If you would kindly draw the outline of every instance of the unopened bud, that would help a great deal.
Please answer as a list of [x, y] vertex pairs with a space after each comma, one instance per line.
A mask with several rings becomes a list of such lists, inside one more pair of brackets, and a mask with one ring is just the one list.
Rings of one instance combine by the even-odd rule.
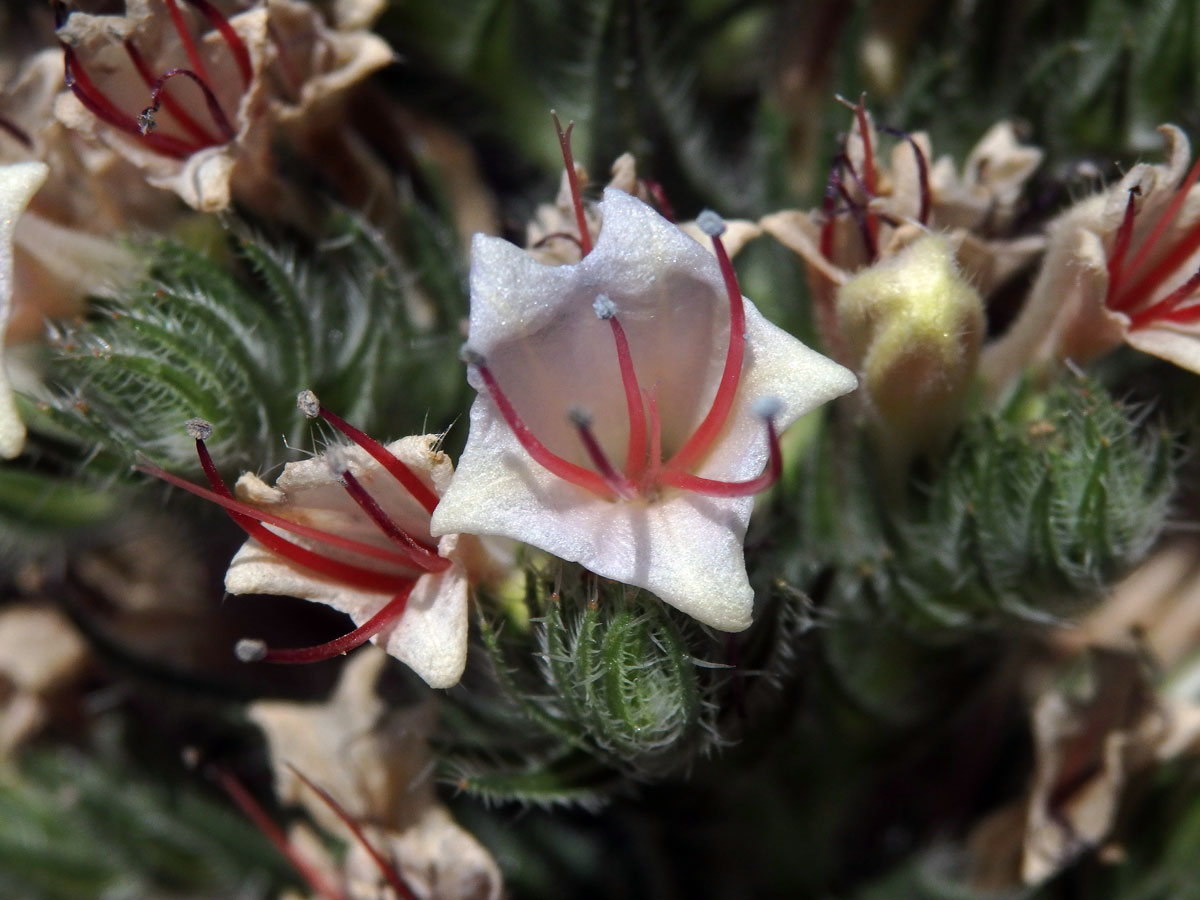
[[938, 450], [957, 426], [968, 390], [975, 374], [984, 327], [983, 309], [979, 293], [962, 277], [949, 244], [940, 236], [927, 234], [896, 254], [857, 274], [839, 289], [836, 301], [837, 322], [848, 353], [859, 370], [865, 410], [882, 449], [902, 472], [913, 456]]

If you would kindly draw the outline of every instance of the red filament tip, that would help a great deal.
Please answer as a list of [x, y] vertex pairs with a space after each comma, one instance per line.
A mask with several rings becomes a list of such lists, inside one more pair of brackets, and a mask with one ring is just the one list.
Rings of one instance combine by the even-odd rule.
[[[220, 139], [203, 128], [170, 93], [162, 93], [161, 102], [166, 109], [192, 137], [201, 146], [213, 146], [221, 143]], [[128, 39], [123, 43], [126, 52], [142, 80], [148, 89], [154, 89], [156, 79], [148, 64], [132, 42]]]
[[402, 900], [416, 900], [415, 895], [401, 877], [395, 866], [384, 859], [382, 855], [367, 839], [360, 825], [349, 813], [330, 793], [315, 783], [289, 762], [288, 768], [333, 811], [352, 833], [361, 846], [365, 849], [387, 882]]
[[554, 475], [589, 491], [603, 499], [613, 499], [613, 492], [603, 477], [592, 471], [573, 463], [554, 453], [538, 440], [521, 418], [497, 382], [493, 374], [482, 357], [466, 349], [464, 356], [467, 363], [475, 367], [493, 401], [521, 445], [534, 460]]
[[254, 639], [244, 639], [236, 644], [235, 653], [241, 662], [267, 662], [281, 664], [305, 664], [323, 661], [342, 655], [358, 647], [402, 617], [415, 582], [411, 582], [377, 613], [360, 626], [340, 637], [322, 644], [304, 648], [281, 649], [269, 648], [262, 642]]
[[426, 558], [422, 561], [427, 565], [434, 561], [443, 562], [442, 558], [437, 556], [433, 548], [418, 541], [396, 523], [362, 485], [360, 481], [347, 469], [339, 473], [339, 479], [348, 494], [387, 537], [417, 556]]
[[617, 307], [607, 295], [599, 294], [593, 304], [593, 308], [599, 318], [609, 322], [615, 345], [625, 394], [630, 427], [625, 467], [628, 479], [636, 483], [640, 478], [645, 465], [647, 430], [646, 418], [642, 402], [642, 393], [634, 367], [626, 333], [616, 317]]
[[[236, 132], [221, 108], [215, 96], [206, 82], [193, 71], [182, 68], [173, 68], [164, 73], [155, 80], [151, 92], [151, 105], [148, 109], [156, 112], [162, 104], [164, 88], [170, 79], [180, 76], [184, 76], [193, 81], [202, 93], [209, 113], [224, 136], [224, 142], [231, 141], [236, 136]], [[143, 134], [150, 129], [142, 129]]]
[[575, 166], [570, 141], [574, 123], [569, 123], [564, 131], [555, 111], [551, 111], [551, 116], [557, 132], [566, 172], [577, 224], [582, 256], [586, 256], [592, 249], [591, 237], [588, 229], [577, 172]]
[[723, 429], [739, 385], [744, 360], [746, 319], [742, 297], [735, 273], [719, 233], [711, 235], [714, 249], [725, 285], [730, 309], [729, 340], [725, 365], [708, 414], [694, 433], [666, 464], [666, 469], [687, 470], [706, 454]]
[[756, 478], [738, 482], [728, 482], [704, 478], [678, 471], [667, 470], [662, 473], [662, 483], [692, 492], [710, 496], [725, 497], [749, 496], [762, 492], [777, 483], [782, 474], [783, 466], [782, 454], [777, 431], [774, 424], [774, 417], [779, 411], [779, 404], [774, 400], [760, 405], [759, 413], [763, 416], [768, 437], [769, 460], [764, 472]]
[[298, 405], [308, 418], [320, 417], [364, 450], [378, 462], [431, 514], [438, 503], [438, 497], [410, 468], [393, 454], [382, 444], [320, 405], [318, 398], [312, 391], [303, 391], [298, 396]]
[[590, 459], [611, 491], [624, 500], [633, 499], [636, 495], [636, 488], [632, 481], [623, 475], [614, 467], [597, 440], [591, 427], [592, 419], [586, 411], [577, 408], [570, 411], [569, 417], [578, 432]]
[[254, 825], [288, 861], [315, 893], [330, 900], [349, 900], [348, 896], [336, 886], [326, 881], [322, 874], [294, 848], [284, 832], [271, 818], [262, 806], [238, 779], [226, 768], [210, 763], [206, 768], [208, 772]]
[[918, 220], [922, 225], [928, 226], [932, 200], [929, 182], [928, 163], [923, 151], [909, 133], [895, 128], [884, 128], [886, 132], [906, 141], [913, 152], [917, 166], [920, 197]]

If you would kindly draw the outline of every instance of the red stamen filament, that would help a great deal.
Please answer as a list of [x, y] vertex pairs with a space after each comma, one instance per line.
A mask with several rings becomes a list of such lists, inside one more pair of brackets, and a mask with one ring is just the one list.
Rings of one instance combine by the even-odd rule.
[[885, 131], [906, 141], [913, 152], [917, 166], [920, 197], [918, 220], [922, 225], [928, 226], [931, 209], [931, 193], [929, 184], [928, 163], [923, 151], [910, 134], [899, 129], [886, 127]]
[[1194, 315], [1200, 314], [1200, 305], [1179, 309], [1182, 304], [1195, 295], [1200, 288], [1200, 272], [1196, 272], [1183, 284], [1178, 287], [1160, 301], [1130, 317], [1129, 330], [1138, 330], [1158, 320], [1165, 319], [1180, 323], [1190, 321]]
[[207, 0], [184, 0], [197, 9], [221, 35], [229, 49], [239, 70], [244, 90], [249, 87], [252, 80], [253, 70], [249, 50], [228, 20]]
[[468, 362], [476, 368], [496, 406], [521, 445], [536, 462], [556, 476], [587, 490], [606, 500], [613, 499], [613, 492], [604, 478], [593, 471], [577, 465], [552, 452], [536, 438], [518, 414], [500, 387], [485, 361], [480, 358], [472, 358]]
[[359, 446], [384, 467], [413, 497], [427, 512], [432, 513], [439, 501], [438, 496], [404, 463], [394, 455], [383, 445], [362, 431], [350, 425], [338, 416], [323, 407], [319, 407], [317, 414], [328, 423]]
[[1115, 239], [1113, 249], [1109, 256], [1107, 265], [1108, 283], [1106, 303], [1110, 308], [1115, 308], [1113, 303], [1114, 295], [1119, 282], [1126, 255], [1131, 241], [1136, 211], [1135, 197], [1140, 194], [1140, 189], [1135, 186], [1129, 190], [1127, 201], [1122, 220]]
[[[1135, 272], [1143, 265], [1163, 234], [1171, 225], [1187, 198], [1188, 193], [1200, 176], [1200, 158], [1199, 156], [1175, 193], [1171, 202], [1161, 216], [1148, 236], [1144, 239], [1129, 266], [1129, 271]], [[1142, 294], [1140, 290], [1130, 289], [1129, 294]], [[1153, 282], [1152, 289], [1162, 282], [1160, 278]]]
[[766, 418], [770, 458], [767, 466], [762, 474], [753, 479], [737, 482], [728, 482], [704, 478], [687, 473], [667, 469], [662, 474], [661, 479], [664, 484], [692, 492], [709, 496], [726, 497], [750, 496], [761, 492], [773, 486], [781, 477], [783, 468], [782, 453], [777, 433], [772, 419]]
[[[214, 146], [221, 143], [220, 139], [203, 128], [170, 94], [164, 93], [161, 97], [161, 104], [201, 146]], [[124, 48], [147, 88], [154, 89], [156, 79], [147, 62], [131, 41], [127, 39], [124, 43]]]
[[667, 469], [684, 470], [689, 468], [707, 452], [722, 430], [735, 397], [740, 380], [745, 350], [745, 311], [737, 278], [719, 235], [712, 238], [713, 246], [724, 280], [730, 306], [729, 341], [725, 366], [708, 414], [694, 433], [666, 464]]
[[582, 256], [586, 256], [592, 249], [591, 237], [588, 228], [578, 178], [571, 149], [570, 138], [574, 126], [573, 122], [569, 123], [564, 132], [556, 113], [552, 111], [551, 115], [557, 132], [566, 172], [578, 229]]
[[175, 0], [166, 0], [169, 15], [193, 70], [206, 82], [210, 81], [204, 62], [192, 37], [184, 17]]
[[[1200, 222], [1196, 222], [1183, 236], [1147, 273], [1127, 288], [1119, 292], [1110, 308], [1119, 311], [1127, 311], [1148, 300], [1169, 276], [1177, 270], [1200, 249]], [[1136, 271], [1136, 265], [1131, 263], [1129, 271]], [[1146, 246], [1144, 243], [1139, 251], [1139, 257]]]
[[384, 859], [382, 855], [366, 837], [360, 825], [341, 804], [336, 801], [329, 792], [318, 785], [289, 763], [288, 768], [333, 811], [352, 833], [361, 846], [365, 849], [387, 882], [402, 900], [416, 900], [415, 895], [399, 874], [395, 866]]
[[581, 411], [574, 411], [571, 415], [571, 419], [579, 434], [587, 453], [609, 489], [623, 500], [632, 500], [637, 494], [637, 488], [630, 479], [623, 475], [614, 467], [597, 440], [592, 430], [589, 416]]
[[86, 109], [106, 123], [137, 138], [157, 152], [179, 159], [187, 158], [200, 147], [171, 136], [144, 132], [135, 118], [120, 110], [98, 89], [76, 57], [73, 49], [63, 43], [65, 78], [66, 85]]
[[331, 900], [349, 900], [348, 896], [337, 887], [326, 881], [321, 873], [298, 853], [280, 828], [236, 777], [222, 767], [211, 765], [207, 769], [227, 794], [255, 826], [287, 860], [316, 893]]
[[[863, 146], [863, 165], [864, 171], [862, 175], [863, 185], [868, 201], [876, 195], [876, 172], [874, 160], [874, 151], [870, 134], [869, 123], [865, 108], [865, 93], [853, 107]], [[868, 211], [866, 217], [866, 227], [870, 237], [870, 243], [872, 247], [877, 243], [878, 223], [874, 215]]]
[[640, 179], [642, 183], [652, 198], [661, 216], [670, 222], [675, 223], [676, 219], [674, 209], [662, 186], [658, 181], [650, 179]]
[[[336, 560], [299, 546], [274, 533], [254, 519], [238, 513], [231, 513], [232, 520], [247, 533], [265, 547], [303, 567], [350, 586], [374, 592], [397, 592], [409, 588], [414, 580], [410, 577], [381, 573]], [[221, 478], [202, 439], [196, 438], [196, 448], [202, 467], [214, 491], [233, 500], [232, 493]]]
[[347, 470], [339, 474], [339, 479], [348, 494], [362, 510], [366, 513], [385, 535], [398, 544], [424, 560], [423, 568], [428, 569], [433, 562], [444, 562], [443, 558], [436, 555], [431, 548], [418, 541], [404, 530], [391, 518], [377, 501], [371, 496], [352, 472]]
[[630, 427], [625, 466], [625, 472], [629, 480], [636, 483], [640, 478], [645, 466], [647, 430], [646, 418], [642, 402], [642, 394], [636, 374], [626, 334], [615, 315], [608, 318], [616, 347], [625, 395]]
[[[360, 626], [340, 637], [322, 644], [304, 648], [289, 648], [285, 649], [263, 648], [255, 641], [239, 642], [238, 655], [242, 660], [256, 662], [260, 661], [281, 664], [305, 664], [324, 661], [347, 653], [365, 643], [385, 628], [401, 618], [416, 582], [410, 582], [402, 591], [398, 593], [377, 613]], [[243, 652], [245, 645], [252, 649]]]
[[151, 93], [151, 110], [157, 111], [162, 101], [163, 92], [168, 81], [173, 78], [180, 76], [185, 76], [194, 82], [203, 94], [207, 108], [214, 121], [224, 136], [225, 142], [231, 141], [236, 136], [236, 132], [221, 108], [215, 96], [204, 80], [194, 72], [188, 69], [180, 68], [173, 68], [162, 74], [154, 83]]
[[833, 263], [833, 251], [836, 197], [839, 191], [841, 181], [839, 169], [841, 162], [840, 156], [834, 160], [830, 170], [822, 203], [822, 213], [823, 221], [820, 236], [820, 252], [824, 258]]
[[387, 548], [365, 543], [283, 518], [236, 500], [232, 496], [205, 489], [147, 462], [143, 462], [134, 469], [155, 477], [189, 493], [214, 503], [227, 510], [235, 520], [240, 516], [336, 547], [399, 566], [437, 572], [446, 570], [451, 565], [450, 561], [441, 557], [430, 559], [412, 554], [402, 554]]
[[6, 133], [25, 147], [30, 150], [34, 149], [34, 142], [28, 133], [14, 122], [4, 116], [0, 116], [0, 130]]

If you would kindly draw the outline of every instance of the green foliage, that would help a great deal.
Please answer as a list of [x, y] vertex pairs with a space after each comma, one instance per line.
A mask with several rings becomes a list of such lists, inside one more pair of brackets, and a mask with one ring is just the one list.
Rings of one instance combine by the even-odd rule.
[[[854, 471], [830, 475], [819, 470], [830, 465], [828, 457], [816, 459], [802, 495], [800, 514], [809, 538], [804, 559], [791, 562], [793, 575], [807, 587], [825, 569], [822, 561], [837, 560], [829, 588], [832, 607], [851, 616], [880, 613], [919, 628], [950, 629], [1023, 620], [1046, 622], [1095, 600], [1112, 580], [1141, 558], [1161, 530], [1173, 488], [1174, 448], [1166, 433], [1143, 427], [1096, 383], [1073, 377], [1043, 395], [1022, 395], [1000, 414], [982, 414], [966, 424], [932, 481], [915, 488], [906, 506], [887, 505], [870, 482], [873, 458], [864, 450]], [[841, 505], [835, 489], [843, 483], [851, 502]]]
[[[499, 131], [549, 173], [562, 165], [547, 114], [552, 107], [577, 123], [575, 152], [599, 181], [617, 155], [629, 150], [640, 157], [643, 173], [661, 181], [681, 210], [713, 202], [729, 213], [749, 212], [760, 191], [755, 142], [751, 139], [753, 74], [746, 62], [760, 30], [742, 27], [747, 16], [761, 27], [769, 3], [715, 5], [708, 2], [573, 0], [567, 4], [541, 0], [454, 0], [437, 4], [396, 4], [387, 22], [402, 53], [420, 62], [422, 76], [405, 79], [404, 92], [443, 115], [449, 95], [460, 112], [457, 127], [488, 132]], [[700, 60], [697, 47], [721, 47], [724, 51]]]
[[1108, 153], [1119, 147], [1154, 147], [1153, 129], [1162, 122], [1174, 121], [1188, 128], [1198, 125], [1194, 112], [1200, 91], [1200, 31], [1195, 4], [1175, 0], [1147, 5], [1136, 0], [1099, 0], [1084, 4], [1060, 4], [1041, 0], [1015, 8], [999, 1], [972, 5], [936, 3], [925, 14], [923, 42], [912, 56], [907, 80], [889, 115], [909, 127], [933, 126], [935, 145], [960, 153], [997, 117], [1015, 112], [1031, 122], [1036, 141], [1056, 154], [1076, 156], [1085, 148]]
[[[224, 466], [270, 466], [283, 458], [287, 441], [303, 441], [310, 430], [294, 403], [299, 390], [315, 389], [324, 404], [365, 429], [387, 436], [448, 424], [464, 394], [461, 368], [455, 355], [457, 320], [466, 308], [460, 280], [445, 283], [460, 265], [453, 250], [425, 236], [432, 232], [414, 215], [413, 244], [423, 256], [414, 270], [359, 220], [344, 215], [335, 222], [331, 238], [308, 250], [248, 236], [233, 239], [240, 267], [232, 273], [216, 259], [178, 243], [162, 241], [148, 249], [153, 258], [148, 279], [127, 297], [96, 303], [86, 321], [58, 333], [50, 380], [59, 386], [61, 399], [53, 408], [43, 408], [32, 424], [40, 431], [95, 446], [94, 469], [120, 468], [142, 453], [173, 469], [194, 467], [193, 445], [181, 427], [192, 416], [208, 420], [214, 427], [213, 453]], [[437, 276], [426, 290], [424, 271]], [[420, 392], [402, 389], [420, 380]]]
[[65, 536], [103, 523], [120, 509], [120, 497], [111, 491], [82, 484], [75, 480], [48, 475], [10, 463], [0, 466], [0, 563], [19, 560], [37, 555], [48, 546], [55, 545]]
[[158, 783], [131, 768], [131, 762], [110, 750], [98, 755], [64, 748], [27, 753], [19, 767], [9, 765], [0, 773], [0, 895], [43, 900], [77, 900], [84, 897], [145, 897], [172, 898], [225, 897], [266, 898], [276, 893], [263, 880], [264, 874], [281, 883], [294, 881], [285, 864], [266, 840], [233, 810], [190, 785]]
[[518, 752], [527, 761], [517, 772], [481, 765], [479, 760], [458, 762], [454, 780], [469, 791], [489, 797], [542, 803], [571, 802], [594, 806], [624, 778], [639, 780], [685, 771], [697, 755], [708, 752], [717, 744], [715, 724], [719, 708], [713, 697], [717, 680], [705, 677], [688, 650], [687, 638], [698, 644], [700, 628], [672, 613], [653, 596], [586, 576], [577, 570], [568, 570], [558, 584], [532, 573], [528, 576], [529, 606], [541, 614], [532, 622], [532, 631], [498, 630], [483, 621], [483, 645], [491, 658], [495, 682], [510, 716], [526, 723], [518, 732], [536, 737]]
[[545, 806], [561, 804], [597, 807], [610, 795], [641, 783], [679, 777], [744, 732], [749, 724], [771, 728], [785, 683], [796, 669], [796, 640], [809, 624], [803, 598], [786, 592], [771, 598], [770, 609], [746, 635], [718, 637], [649, 594], [592, 576], [564, 563], [553, 576], [528, 573], [526, 602], [535, 617], [527, 627], [481, 621], [482, 650], [491, 665], [466, 680], [468, 691], [454, 692], [447, 731], [448, 780], [466, 791], [494, 802], [507, 800]]

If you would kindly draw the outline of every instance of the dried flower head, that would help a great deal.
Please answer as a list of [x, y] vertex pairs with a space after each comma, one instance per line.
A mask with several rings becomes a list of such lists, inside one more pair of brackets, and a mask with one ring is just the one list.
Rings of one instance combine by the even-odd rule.
[[829, 347], [839, 356], [843, 349], [833, 316], [835, 291], [859, 269], [892, 256], [930, 230], [942, 232], [954, 252], [957, 264], [984, 298], [1043, 249], [1040, 237], [1008, 239], [1025, 183], [1042, 160], [1041, 150], [1018, 143], [1012, 123], [1000, 122], [993, 126], [970, 152], [960, 172], [951, 159], [943, 156], [934, 162], [928, 135], [884, 129], [897, 139], [885, 164], [877, 129], [861, 100], [853, 107], [852, 126], [834, 159], [821, 208], [813, 211], [786, 210], [762, 218], [762, 229], [803, 257], [821, 331]]
[[506, 534], [611, 578], [644, 588], [708, 625], [733, 632], [749, 626], [754, 598], [745, 570], [742, 543], [755, 494], [773, 484], [783, 468], [777, 433], [796, 418], [856, 386], [854, 375], [770, 324], [741, 293], [721, 240], [722, 220], [710, 213], [699, 223], [712, 237], [716, 258], [642, 201], [610, 187], [598, 209], [603, 221], [594, 248], [585, 236], [579, 264], [548, 267], [506, 241], [477, 235], [472, 250], [470, 328], [464, 359], [478, 396], [472, 408], [469, 438], [453, 482], [433, 515], [433, 533]]
[[124, 17], [60, 11], [59, 39], [62, 45], [69, 94], [61, 97], [55, 113], [66, 126], [95, 138], [135, 164], [151, 184], [173, 190], [191, 206], [202, 211], [225, 209], [234, 193], [251, 202], [263, 201], [262, 190], [275, 181], [270, 157], [271, 127], [278, 122], [293, 122], [319, 110], [328, 96], [341, 92], [393, 58], [384, 41], [364, 32], [343, 33], [329, 27], [318, 9], [294, 0], [273, 0], [227, 18], [215, 0], [128, 0]]
[[1005, 335], [985, 352], [984, 369], [995, 388], [1003, 390], [1027, 364], [1046, 365], [1068, 359], [1084, 365], [1123, 343], [1200, 373], [1200, 185], [1200, 159], [1188, 169], [1191, 154], [1188, 139], [1176, 126], [1164, 125], [1159, 129], [1166, 143], [1166, 163], [1135, 165], [1118, 184], [1071, 207], [1048, 225], [1048, 250], [1021, 315]]
[[382, 698], [376, 688], [386, 669], [386, 654], [366, 648], [345, 665], [336, 692], [324, 703], [264, 701], [251, 705], [249, 715], [267, 737], [277, 796], [285, 804], [302, 806], [323, 829], [345, 838], [351, 846], [341, 866], [331, 866], [348, 899], [387, 896], [382, 885], [390, 883], [399, 898], [411, 896], [495, 900], [502, 894], [501, 873], [487, 850], [456, 823], [434, 792], [434, 758], [429, 742], [437, 723], [437, 706], [431, 697], [418, 704], [397, 708]]

